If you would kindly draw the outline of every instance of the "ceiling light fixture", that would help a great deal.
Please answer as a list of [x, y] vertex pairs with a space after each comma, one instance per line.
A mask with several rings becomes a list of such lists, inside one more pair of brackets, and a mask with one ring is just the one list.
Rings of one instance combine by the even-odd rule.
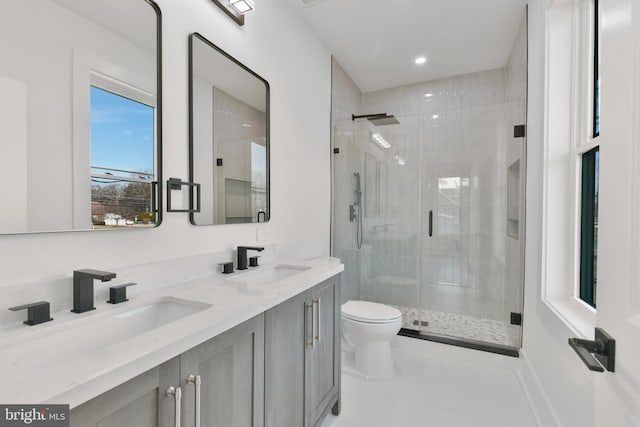
[[430, 98], [434, 96], [434, 94], [432, 93], [425, 93], [424, 96], [426, 98]]
[[237, 12], [241, 14], [245, 14], [253, 10], [255, 6], [254, 1], [252, 0], [230, 0], [230, 4]]
[[254, 0], [210, 0], [224, 12], [240, 26], [244, 25], [244, 14], [254, 10]]
[[433, 116], [432, 114], [432, 119], [438, 119], [439, 117], [439, 115], [438, 114], [434, 114]]
[[422, 56], [418, 56], [420, 57], [416, 57], [414, 61], [416, 65], [420, 65], [426, 63], [427, 60], [426, 57]]

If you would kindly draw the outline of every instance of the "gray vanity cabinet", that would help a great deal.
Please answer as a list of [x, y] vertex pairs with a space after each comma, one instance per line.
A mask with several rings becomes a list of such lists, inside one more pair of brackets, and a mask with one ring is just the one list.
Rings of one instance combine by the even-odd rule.
[[[169, 387], [180, 388], [180, 422], [182, 427], [195, 427], [196, 413], [200, 412], [201, 427], [264, 427], [264, 315], [261, 314], [205, 342], [165, 363], [142, 374], [71, 410], [70, 425], [76, 427], [175, 427], [176, 402], [174, 396], [167, 396]], [[199, 397], [195, 390], [199, 385]]]
[[314, 287], [311, 291], [311, 304], [315, 306], [316, 317], [315, 322], [316, 330], [313, 336], [314, 345], [308, 347], [308, 359], [307, 380], [309, 400], [308, 426], [316, 426], [332, 406], [336, 405], [333, 409], [334, 414], [339, 413], [340, 394], [341, 352], [340, 314], [341, 314], [338, 277], [334, 277]]
[[70, 427], [120, 427], [124, 426], [147, 427], [173, 427], [175, 419], [175, 405], [173, 397], [166, 395], [166, 390], [172, 386], [176, 386], [179, 375], [180, 363], [179, 356], [167, 362], [144, 373], [73, 409], [70, 415]]
[[306, 292], [290, 299], [266, 312], [265, 317], [265, 426], [270, 427], [313, 427], [319, 425], [321, 420], [331, 408], [336, 415], [340, 409], [340, 333], [339, 280], [336, 276], [323, 282]]
[[[340, 338], [339, 276], [335, 276], [251, 319], [211, 339], [71, 410], [71, 427], [173, 427], [179, 423], [183, 427], [317, 427], [330, 409], [336, 415], [340, 409]], [[178, 390], [178, 399], [166, 392], [172, 387]], [[178, 423], [176, 413], [181, 415]]]
[[[264, 316], [260, 315], [188, 351], [181, 356], [180, 370], [181, 382], [183, 386], [183, 426], [187, 427], [196, 426], [195, 419], [199, 410], [202, 427], [260, 427], [264, 425]], [[198, 376], [200, 380], [200, 395], [198, 398], [196, 390]], [[200, 400], [199, 409], [195, 403]]]

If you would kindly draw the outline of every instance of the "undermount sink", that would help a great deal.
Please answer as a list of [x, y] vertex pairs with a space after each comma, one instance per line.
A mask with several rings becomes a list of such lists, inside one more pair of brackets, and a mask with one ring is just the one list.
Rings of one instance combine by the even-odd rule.
[[212, 305], [203, 303], [170, 297], [164, 297], [156, 302], [133, 309], [95, 323], [100, 323], [101, 327], [117, 329], [121, 331], [120, 336], [124, 335], [128, 337], [134, 336], [146, 332], [191, 315], [210, 307]]
[[[99, 354], [105, 352], [110, 347], [132, 338], [137, 337], [161, 327], [180, 320], [211, 307], [210, 304], [170, 297], [163, 297], [151, 303], [94, 320], [87, 319], [87, 323], [3, 349], [3, 354], [10, 360], [23, 360], [33, 358], [46, 360], [53, 365], [59, 362], [72, 360], [71, 356], [77, 357], [83, 355]], [[56, 352], [47, 352], [51, 348], [56, 348]]]
[[279, 265], [264, 267], [258, 270], [245, 273], [228, 279], [228, 282], [243, 285], [247, 290], [254, 291], [259, 290], [264, 286], [274, 284], [309, 270], [312, 267], [293, 265], [279, 264]]

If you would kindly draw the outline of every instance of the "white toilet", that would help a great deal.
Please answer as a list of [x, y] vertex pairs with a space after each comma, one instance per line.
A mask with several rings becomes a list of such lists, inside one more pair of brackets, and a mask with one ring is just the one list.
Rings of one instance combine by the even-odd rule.
[[348, 301], [342, 305], [342, 325], [343, 337], [346, 342], [345, 351], [354, 351], [354, 368], [368, 379], [389, 379], [395, 374], [391, 351], [390, 342], [402, 327], [402, 315], [400, 311], [392, 307], [382, 304], [364, 301]]

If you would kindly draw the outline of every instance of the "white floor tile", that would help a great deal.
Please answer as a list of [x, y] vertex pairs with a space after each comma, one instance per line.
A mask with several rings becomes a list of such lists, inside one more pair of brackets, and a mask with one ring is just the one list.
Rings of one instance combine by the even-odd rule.
[[394, 357], [398, 370], [396, 377], [389, 381], [368, 381], [356, 376], [343, 372], [342, 413], [337, 417], [329, 416], [321, 427], [343, 427], [448, 426], [465, 427], [504, 426], [535, 427], [535, 422], [517, 375], [521, 360], [514, 358], [490, 354], [402, 337], [398, 337], [394, 342]]

